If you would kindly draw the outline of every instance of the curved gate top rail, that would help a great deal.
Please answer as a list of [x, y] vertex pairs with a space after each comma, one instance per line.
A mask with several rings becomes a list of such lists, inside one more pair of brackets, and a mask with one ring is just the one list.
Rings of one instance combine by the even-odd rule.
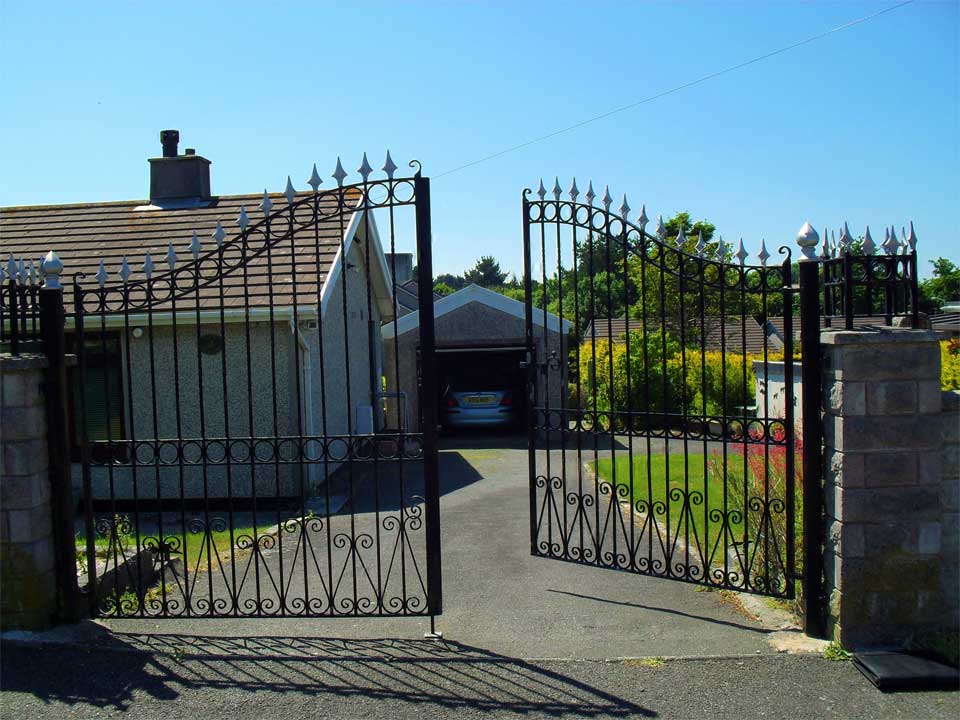
[[[95, 279], [97, 287], [83, 287], [86, 276], [82, 273], [74, 275], [74, 287], [82, 294], [130, 293], [144, 290], [149, 282], [154, 288], [148, 303], [145, 295], [141, 301], [144, 308], [159, 301], [181, 298], [213, 285], [272, 249], [306, 234], [325, 221], [367, 211], [415, 206], [417, 201], [416, 182], [422, 178], [421, 164], [415, 159], [407, 164], [416, 170], [415, 175], [395, 177], [397, 168], [388, 150], [383, 168], [386, 178], [371, 177], [371, 170], [365, 153], [360, 168], [361, 182], [344, 184], [346, 173], [339, 158], [332, 176], [337, 182], [337, 187], [321, 189], [322, 181], [315, 164], [308, 182], [311, 188], [308, 192], [296, 190], [289, 175], [283, 193], [269, 193], [266, 189], [256, 210], [241, 205], [237, 218], [231, 219], [238, 229], [231, 238], [220, 219], [205, 242], [195, 229], [190, 238], [184, 240], [184, 251], [190, 255], [188, 262], [178, 265], [180, 258], [172, 241], [161, 261], [168, 267], [166, 271], [156, 272], [157, 265], [150, 253], [146, 253], [140, 269], [143, 278], [137, 278], [125, 255], [117, 272], [119, 282], [112, 282], [105, 262], [101, 260]], [[166, 298], [157, 296], [157, 288], [164, 288]], [[215, 244], [211, 250], [205, 248], [211, 241]], [[311, 243], [313, 235], [305, 239]]]
[[[648, 233], [645, 206], [634, 221], [625, 195], [616, 211], [608, 188], [598, 202], [591, 182], [581, 203], [575, 179], [565, 198], [557, 180], [550, 199], [541, 181], [534, 200], [523, 191], [524, 244], [529, 396], [529, 445], [531, 551], [537, 555], [716, 587], [793, 598], [797, 579], [795, 509], [797, 483], [793, 346], [794, 287], [790, 248], [780, 247], [782, 261], [768, 266], [770, 254], [762, 243], [758, 265], [749, 265], [742, 241], [735, 251], [708, 230], [691, 237], [692, 228], [658, 219], [655, 236]], [[552, 313], [575, 328], [569, 337], [554, 337], [535, 329], [534, 321]]]
[[[75, 276], [73, 345], [78, 358], [73, 414], [84, 496], [87, 593], [91, 613], [119, 617], [306, 617], [439, 615], [442, 611], [439, 547], [439, 500], [435, 413], [433, 310], [429, 180], [413, 160], [414, 176], [400, 177], [388, 152], [381, 177], [375, 177], [365, 154], [359, 168], [360, 182], [350, 183], [339, 159], [333, 174], [337, 186], [324, 190], [315, 165], [306, 193], [296, 191], [289, 177], [283, 194], [264, 193], [256, 211], [240, 205], [231, 237], [215, 207], [183, 212], [186, 220], [207, 222], [208, 242], [195, 230], [181, 257], [171, 241], [163, 261], [147, 255], [136, 271], [124, 256], [115, 283], [102, 260], [93, 287]], [[421, 320], [418, 339], [424, 384], [406, 392], [420, 395], [423, 431], [406, 414], [405, 393], [384, 388], [407, 388], [398, 353], [386, 354], [378, 328], [397, 313], [397, 225], [410, 220], [416, 242]]]

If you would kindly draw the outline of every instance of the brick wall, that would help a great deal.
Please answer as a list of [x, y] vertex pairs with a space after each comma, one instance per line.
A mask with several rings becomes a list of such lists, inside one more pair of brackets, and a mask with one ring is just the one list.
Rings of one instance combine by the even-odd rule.
[[45, 358], [36, 356], [0, 357], [0, 456], [2, 463], [0, 478], [0, 630], [37, 629], [50, 625], [56, 610], [55, 560], [50, 501], [44, 401], [41, 386], [47, 362]]

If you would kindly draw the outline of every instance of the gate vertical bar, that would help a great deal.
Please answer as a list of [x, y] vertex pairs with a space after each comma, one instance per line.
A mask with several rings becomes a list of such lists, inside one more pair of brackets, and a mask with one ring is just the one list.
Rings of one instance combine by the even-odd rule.
[[527, 431], [529, 499], [530, 544], [531, 554], [536, 554], [537, 527], [536, 460], [535, 454], [536, 434], [536, 377], [534, 360], [533, 325], [532, 266], [530, 240], [530, 207], [525, 190], [522, 200], [523, 224], [523, 259], [525, 310], [525, 365], [527, 380], [526, 404], [527, 416], [525, 420]]
[[[822, 481], [822, 423], [821, 412], [822, 374], [819, 348], [820, 340], [820, 273], [815, 251], [820, 238], [808, 222], [800, 231], [796, 240], [804, 252], [799, 264], [799, 291], [802, 365], [802, 391], [803, 551], [804, 557], [803, 596], [804, 632], [815, 637], [823, 637], [825, 630], [825, 618], [822, 577], [823, 573], [822, 541], [824, 496]], [[845, 299], [845, 310], [848, 323], [851, 317], [851, 308]]]
[[44, 276], [44, 284], [39, 293], [40, 321], [44, 353], [48, 362], [44, 387], [47, 428], [47, 445], [56, 564], [56, 574], [59, 621], [76, 623], [79, 619], [77, 572], [73, 524], [73, 503], [71, 482], [70, 445], [67, 417], [65, 341], [65, 313], [63, 303], [63, 290], [59, 277], [64, 265], [52, 250], [42, 261], [41, 270]]
[[435, 348], [430, 189], [429, 180], [418, 172], [414, 179], [415, 195], [417, 256], [418, 272], [418, 295], [421, 367], [420, 405], [423, 422], [424, 488], [426, 507], [427, 596], [427, 608], [431, 618], [442, 613], [441, 539], [440, 534], [438, 442], [438, 394]]

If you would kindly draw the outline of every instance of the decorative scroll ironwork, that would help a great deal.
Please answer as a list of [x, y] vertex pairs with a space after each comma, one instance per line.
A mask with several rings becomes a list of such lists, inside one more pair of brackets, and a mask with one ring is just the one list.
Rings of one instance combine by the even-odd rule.
[[40, 335], [40, 328], [38, 296], [40, 285], [34, 261], [25, 262], [22, 258], [18, 261], [11, 254], [5, 264], [0, 263], [0, 350], [17, 356], [24, 351], [37, 351]]
[[[782, 263], [767, 265], [770, 254], [761, 243], [758, 265], [747, 265], [742, 239], [736, 252], [722, 240], [659, 218], [656, 235], [648, 234], [645, 207], [634, 222], [625, 196], [616, 211], [608, 188], [597, 206], [591, 182], [582, 203], [575, 180], [564, 199], [557, 180], [550, 199], [541, 181], [534, 200], [526, 190], [523, 199], [527, 345], [530, 356], [548, 359], [528, 364], [531, 552], [535, 555], [709, 586], [793, 598], [797, 573], [795, 496], [800, 482], [795, 461], [793, 334], [794, 296], [790, 251], [781, 247]], [[570, 332], [554, 338], [546, 330], [553, 314]], [[778, 328], [770, 319], [784, 318]]]
[[841, 231], [839, 246], [825, 241], [821, 258], [825, 325], [829, 327], [836, 321], [842, 321], [846, 330], [854, 329], [856, 318], [867, 318], [890, 326], [896, 317], [909, 318], [912, 326], [917, 328], [919, 308], [919, 282], [917, 269], [916, 236], [911, 222], [909, 233], [903, 228], [901, 240], [897, 239], [896, 231], [893, 227], [886, 231], [886, 237], [880, 248], [883, 254], [874, 254], [877, 249], [868, 226], [862, 239], [853, 241], [846, 225]]
[[[439, 615], [441, 608], [435, 434], [406, 426], [399, 410], [381, 402], [383, 377], [399, 381], [400, 365], [380, 368], [379, 323], [397, 315], [395, 267], [385, 267], [383, 249], [396, 253], [399, 220], [407, 213], [416, 221], [421, 281], [430, 287], [429, 183], [414, 160], [412, 177], [395, 177], [397, 168], [388, 152], [382, 178], [375, 178], [365, 155], [359, 169], [362, 182], [350, 184], [338, 159], [333, 189], [325, 189], [314, 165], [307, 193], [296, 191], [290, 178], [282, 195], [264, 194], [257, 209], [241, 207], [237, 218], [221, 218], [207, 244], [195, 233], [170, 244], [162, 260], [146, 255], [141, 263], [123, 258], [117, 278], [102, 265], [94, 278], [75, 279], [72, 341], [78, 360], [74, 414], [84, 485], [86, 576], [91, 614], [114, 617], [262, 617]], [[433, 317], [431, 293], [422, 297], [421, 314]], [[420, 355], [433, 353], [432, 334], [420, 341]]]

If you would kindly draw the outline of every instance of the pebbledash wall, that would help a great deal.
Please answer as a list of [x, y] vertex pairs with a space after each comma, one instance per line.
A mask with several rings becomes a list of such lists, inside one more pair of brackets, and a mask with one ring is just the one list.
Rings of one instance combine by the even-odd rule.
[[[356, 431], [363, 406], [373, 406], [370, 363], [381, 364], [379, 335], [374, 338], [374, 353], [370, 352], [369, 320], [379, 330], [382, 321], [375, 301], [368, 310], [365, 258], [355, 242], [346, 264], [353, 266], [346, 284], [347, 323], [344, 319], [344, 279], [341, 274], [332, 286], [320, 329], [315, 314], [300, 318], [300, 333], [294, 334], [290, 308], [279, 308], [275, 322], [229, 322], [224, 325], [223, 346], [215, 355], [197, 352], [197, 327], [188, 319], [178, 322], [175, 335], [171, 324], [155, 325], [151, 344], [148, 324], [139, 321], [119, 330], [122, 367], [131, 369], [123, 372], [123, 387], [110, 390], [122, 396], [122, 420], [127, 439], [224, 437], [227, 422], [232, 438], [312, 435], [342, 436]], [[138, 463], [102, 464], [90, 468], [93, 498], [132, 499], [136, 495], [141, 498], [226, 497], [230, 491], [235, 497], [252, 497], [251, 477], [255, 478], [258, 497], [299, 496], [301, 485], [310, 494], [318, 492], [327, 476], [341, 465], [336, 460], [323, 462], [320, 447], [308, 446], [308, 454], [319, 460], [304, 465], [251, 461], [248, 452], [227, 465], [221, 445], [211, 452], [209, 465], [199, 464], [199, 443], [186, 443], [183, 468], [176, 462], [175, 443], [165, 443], [156, 457], [148, 444], [137, 447]], [[74, 462], [72, 470], [75, 497], [82, 497], [83, 480], [81, 464]], [[200, 326], [200, 334], [220, 335], [219, 322]], [[202, 370], [204, 422], [200, 423], [200, 364]], [[99, 319], [89, 318], [87, 332], [97, 332]], [[249, 329], [250, 375], [245, 355]], [[346, 412], [348, 373], [351, 411]], [[323, 336], [323, 364], [319, 361], [321, 329]], [[276, 429], [273, 424], [274, 392], [277, 404]], [[299, 362], [296, 357], [297, 336], [301, 344]], [[349, 326], [349, 345], [343, 340]], [[144, 332], [137, 338], [133, 330], [139, 328]], [[281, 454], [292, 452], [284, 444]]]
[[28, 355], [13, 357], [0, 355], [0, 467], [0, 599], [0, 630], [44, 628], [51, 623], [57, 609], [55, 578], [55, 557], [46, 434], [46, 419], [42, 386], [47, 366], [46, 357]]
[[960, 487], [960, 394], [940, 390], [940, 355], [936, 336], [932, 331], [884, 328], [875, 330], [824, 332], [821, 338], [824, 379], [823, 397], [826, 521], [824, 550], [825, 584], [828, 602], [828, 626], [833, 637], [849, 649], [922, 643], [934, 636], [957, 631], [960, 618], [958, 494]]

